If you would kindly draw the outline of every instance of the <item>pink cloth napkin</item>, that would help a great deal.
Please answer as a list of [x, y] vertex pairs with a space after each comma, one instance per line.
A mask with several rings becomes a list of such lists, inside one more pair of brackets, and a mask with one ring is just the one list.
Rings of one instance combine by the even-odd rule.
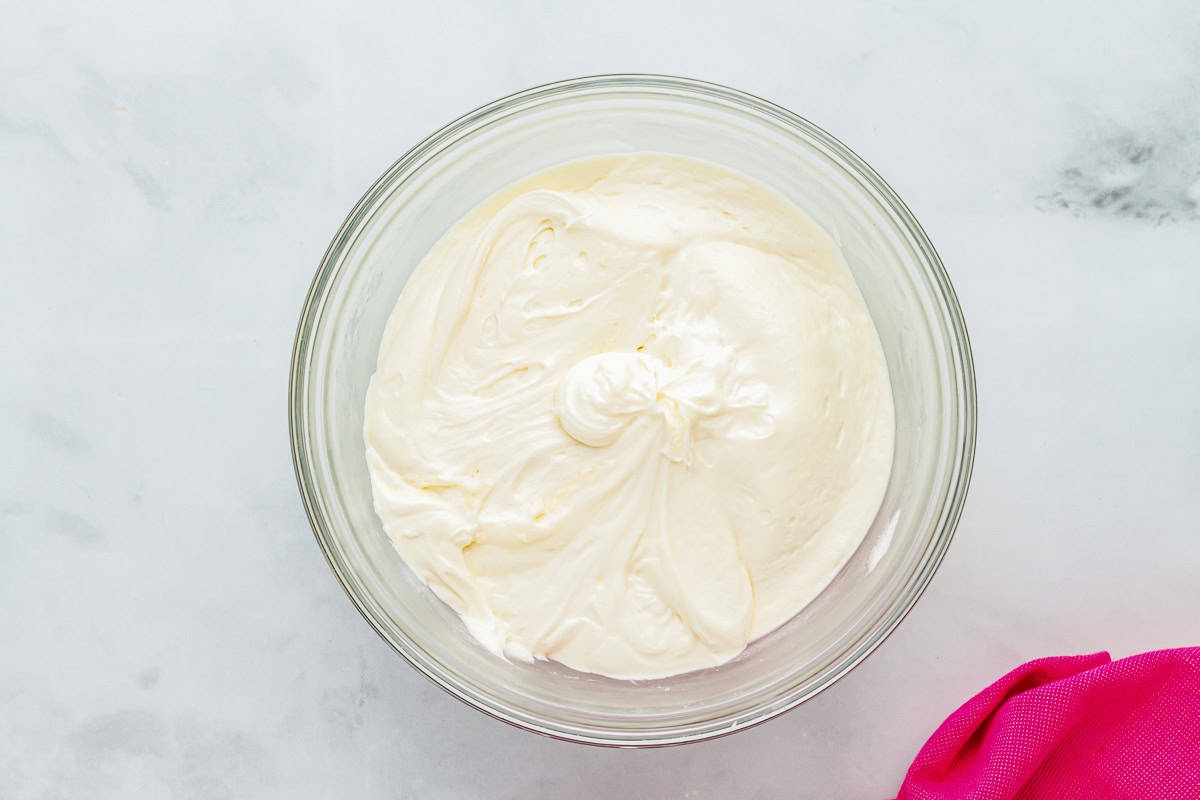
[[918, 754], [901, 787], [897, 800], [1171, 800], [1200, 800], [1200, 647], [1150, 652], [1113, 662], [1108, 653], [1038, 659], [1015, 669], [962, 706], [941, 725]]

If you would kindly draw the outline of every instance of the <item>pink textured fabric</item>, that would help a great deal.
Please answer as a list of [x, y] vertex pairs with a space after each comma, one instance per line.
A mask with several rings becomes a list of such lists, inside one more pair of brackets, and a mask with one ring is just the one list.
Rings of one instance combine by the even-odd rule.
[[902, 785], [898, 800], [1200, 800], [1200, 647], [1146, 653], [1112, 662], [1108, 653], [1039, 659], [1019, 667], [970, 700], [943, 723], [918, 754]]

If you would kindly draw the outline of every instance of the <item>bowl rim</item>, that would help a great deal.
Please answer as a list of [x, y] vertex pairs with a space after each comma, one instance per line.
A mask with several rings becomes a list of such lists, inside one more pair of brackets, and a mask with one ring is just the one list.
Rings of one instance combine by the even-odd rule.
[[[972, 475], [977, 438], [977, 397], [973, 353], [959, 301], [936, 249], [910, 209], [874, 169], [848, 146], [815, 124], [781, 106], [740, 90], [701, 80], [662, 74], [617, 73], [583, 76], [544, 84], [511, 94], [470, 111], [438, 129], [404, 153], [362, 194], [329, 243], [307, 292], [293, 342], [288, 391], [288, 426], [294, 474], [311, 528], [327, 562], [351, 602], [376, 633], [420, 673], [454, 697], [489, 716], [516, 727], [559, 740], [609, 747], [660, 747], [714, 739], [760, 724], [792, 709], [829, 687], [856, 667], [890, 636], [923, 594], [946, 554], [960, 518]], [[485, 121], [494, 120], [535, 101], [604, 88], [657, 91], [714, 99], [775, 119], [832, 152], [875, 192], [918, 247], [946, 318], [959, 384], [953, 388], [958, 401], [960, 437], [949, 471], [946, 498], [933, 525], [935, 532], [907, 590], [871, 632], [839, 658], [818, 679], [768, 703], [712, 719], [682, 724], [665, 736], [652, 729], [583, 727], [549, 722], [468, 690], [395, 640], [358, 595], [333, 549], [323, 513], [309, 478], [312, 448], [305, 422], [310, 337], [345, 251], [382, 196], [400, 184], [441, 147]]]

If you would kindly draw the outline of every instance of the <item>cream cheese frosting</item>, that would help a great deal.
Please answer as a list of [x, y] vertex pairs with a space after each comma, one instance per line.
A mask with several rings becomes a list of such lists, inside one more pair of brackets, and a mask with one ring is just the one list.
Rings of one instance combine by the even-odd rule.
[[441, 238], [411, 276], [387, 324], [366, 401], [365, 442], [376, 510], [390, 539], [413, 572], [462, 617], [469, 631], [488, 649], [509, 659], [553, 659], [572, 668], [619, 678], [655, 678], [721, 664], [796, 614], [826, 586], [857, 548], [878, 510], [890, 474], [894, 432], [891, 391], [880, 340], [838, 247], [793, 204], [746, 176], [707, 163], [653, 152], [576, 161], [533, 175], [479, 205]]

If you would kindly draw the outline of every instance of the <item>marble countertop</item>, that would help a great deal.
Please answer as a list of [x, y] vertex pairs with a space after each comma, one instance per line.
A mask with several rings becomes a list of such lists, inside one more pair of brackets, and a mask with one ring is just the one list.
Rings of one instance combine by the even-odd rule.
[[[670, 3], [645, 0], [562, 7], [544, 3], [292, 4], [24, 3], [0, 31], [0, 368], [0, 643], [0, 796], [7, 798], [475, 797], [890, 798], [921, 742], [958, 703], [1011, 667], [1036, 656], [1108, 649], [1116, 656], [1200, 641], [1200, 12], [1190, 0], [1158, 0], [1103, 14], [1091, 2], [927, 3]], [[871, 162], [908, 202], [940, 250], [960, 295], [977, 357], [980, 421], [975, 479], [955, 543], [926, 595], [900, 629], [861, 667], [811, 702], [767, 724], [719, 741], [656, 751], [610, 751], [550, 741], [495, 722], [442, 693], [393, 654], [351, 607], [323, 561], [297, 499], [287, 442], [284, 396], [293, 329], [315, 265], [346, 212], [381, 171], [419, 138], [466, 110], [513, 91], [558, 78], [615, 70], [675, 73], [727, 83], [786, 105], [833, 132]]]

